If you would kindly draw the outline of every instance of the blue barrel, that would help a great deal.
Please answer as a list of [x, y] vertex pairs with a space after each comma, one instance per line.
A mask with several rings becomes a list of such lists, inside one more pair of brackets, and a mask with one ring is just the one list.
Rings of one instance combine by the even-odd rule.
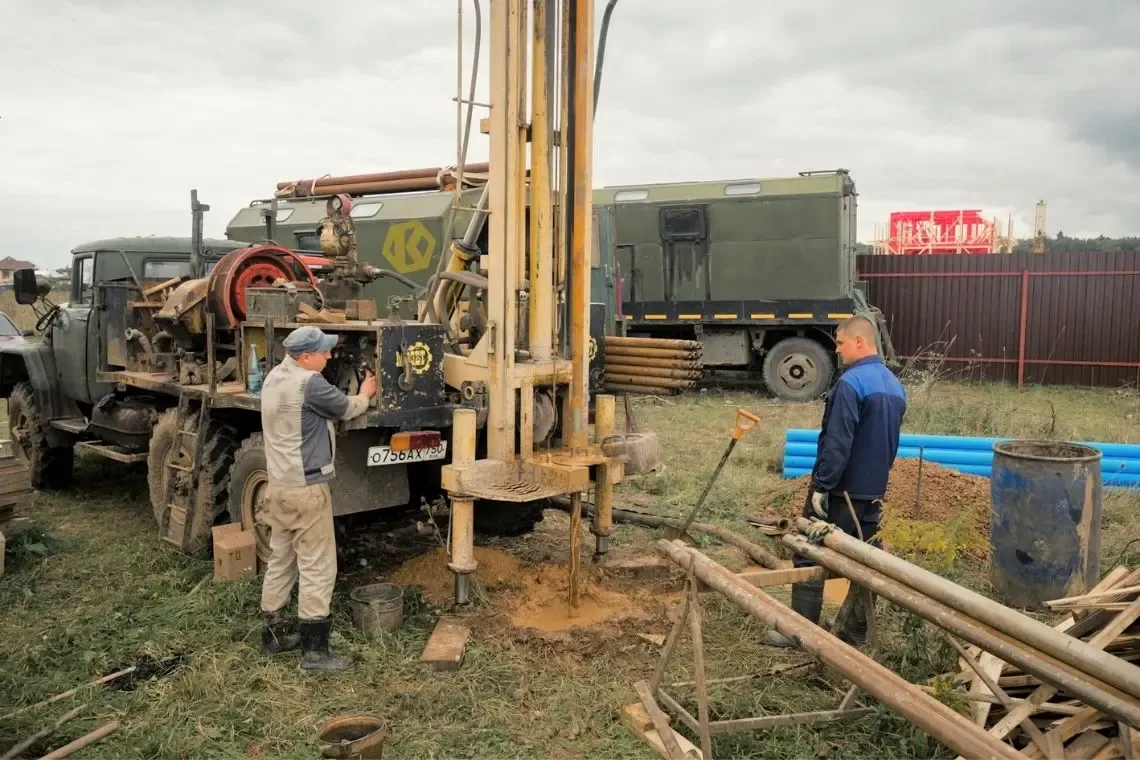
[[1067, 442], [1015, 440], [994, 443], [991, 482], [991, 582], [1007, 604], [1018, 608], [1041, 609], [1048, 600], [1082, 594], [1099, 581], [1101, 500], [1101, 452], [1095, 448]]

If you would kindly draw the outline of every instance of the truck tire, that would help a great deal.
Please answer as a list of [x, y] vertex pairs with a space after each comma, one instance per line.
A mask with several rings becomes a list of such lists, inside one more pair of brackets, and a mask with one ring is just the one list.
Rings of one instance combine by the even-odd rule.
[[778, 399], [795, 402], [806, 402], [818, 399], [829, 388], [834, 372], [834, 367], [830, 353], [819, 343], [807, 338], [796, 337], [783, 339], [773, 347], [765, 358], [763, 366], [763, 378], [767, 387]]
[[[228, 426], [212, 421], [206, 427], [196, 490], [197, 509], [194, 523], [190, 528], [187, 549], [194, 553], [206, 548], [212, 527], [218, 519], [226, 514], [231, 467], [237, 446], [234, 440], [235, 432]], [[148, 454], [148, 484], [153, 512], [157, 525], [161, 526], [166, 507], [165, 488], [168, 470], [166, 463], [169, 457], [177, 455], [174, 449], [177, 430], [177, 408], [171, 408], [162, 413], [152, 430]], [[183, 436], [182, 448], [185, 462], [192, 461], [193, 451], [186, 449], [195, 439]]]
[[61, 447], [50, 447], [47, 440], [47, 423], [38, 407], [32, 386], [27, 382], [19, 382], [13, 388], [8, 400], [8, 414], [9, 434], [15, 444], [13, 448], [18, 457], [29, 465], [32, 487], [38, 490], [56, 490], [66, 488], [71, 482], [74, 465], [74, 450], [71, 446]]
[[253, 433], [243, 441], [235, 454], [229, 475], [229, 489], [227, 506], [229, 521], [242, 524], [243, 530], [254, 530], [259, 569], [269, 560], [271, 528], [257, 520], [264, 490], [268, 482], [267, 467], [262, 433]]

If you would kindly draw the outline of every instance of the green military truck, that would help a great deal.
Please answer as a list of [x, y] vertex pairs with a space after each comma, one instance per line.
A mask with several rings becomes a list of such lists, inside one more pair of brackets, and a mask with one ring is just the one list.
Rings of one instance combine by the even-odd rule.
[[861, 284], [856, 281], [856, 189], [847, 170], [805, 172], [796, 177], [607, 187], [594, 195], [600, 215], [604, 267], [613, 264], [612, 278], [620, 295], [619, 326], [627, 335], [700, 341], [703, 369], [759, 373], [770, 392], [786, 400], [804, 401], [818, 398], [829, 386], [835, 374], [834, 331], [839, 322], [857, 313], [870, 313]]
[[[773, 395], [790, 401], [817, 399], [829, 386], [835, 374], [834, 329], [847, 316], [871, 311], [855, 271], [856, 189], [846, 169], [781, 178], [604, 187], [595, 191], [592, 297], [596, 314], [604, 314], [604, 333], [698, 340], [702, 345], [702, 364], [706, 371], [759, 375]], [[423, 285], [436, 270], [442, 253], [465, 229], [481, 189], [465, 189], [457, 204], [454, 191], [360, 195], [351, 208], [363, 259]], [[283, 198], [255, 201], [237, 212], [226, 228], [227, 239], [252, 241], [266, 237], [266, 218], [271, 202], [277, 203], [273, 236], [279, 244], [305, 251], [320, 251], [317, 227], [324, 214], [323, 198]], [[415, 315], [407, 285], [381, 278], [363, 290], [384, 310], [391, 303], [407, 318]]]

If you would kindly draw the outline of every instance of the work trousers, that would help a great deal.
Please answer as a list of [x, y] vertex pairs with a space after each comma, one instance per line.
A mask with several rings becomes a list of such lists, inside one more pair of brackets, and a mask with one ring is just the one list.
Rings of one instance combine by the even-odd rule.
[[288, 603], [294, 585], [299, 579], [298, 602], [298, 617], [304, 620], [317, 620], [328, 617], [337, 571], [337, 561], [331, 496], [328, 484], [297, 486], [277, 486], [270, 484], [265, 489], [262, 520], [271, 528], [270, 555], [264, 575], [261, 608], [265, 612], [276, 612]]
[[[863, 540], [877, 547], [881, 547], [881, 542], [877, 537], [880, 525], [882, 500], [851, 499], [851, 505], [854, 509]], [[843, 492], [828, 493], [828, 514], [826, 521], [834, 525], [850, 536], [858, 538], [859, 534]], [[807, 518], [817, 517], [812, 509], [811, 500], [813, 492], [809, 487], [808, 495], [804, 505], [802, 515]], [[794, 567], [811, 567], [816, 563], [796, 554], [793, 559]]]

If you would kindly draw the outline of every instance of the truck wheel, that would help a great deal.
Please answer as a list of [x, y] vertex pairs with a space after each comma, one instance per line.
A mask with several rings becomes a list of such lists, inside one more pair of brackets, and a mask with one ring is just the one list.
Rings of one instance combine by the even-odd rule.
[[241, 524], [243, 530], [254, 530], [259, 565], [263, 565], [269, 560], [271, 529], [258, 519], [263, 502], [264, 490], [268, 482], [266, 458], [262, 433], [254, 433], [244, 440], [234, 457], [229, 476], [228, 512], [230, 521]]
[[[233, 428], [211, 421], [207, 426], [196, 488], [196, 501], [195, 520], [189, 531], [188, 548], [192, 553], [205, 549], [212, 528], [218, 518], [224, 517], [228, 500], [229, 475], [236, 447]], [[175, 446], [177, 427], [177, 408], [171, 408], [162, 413], [152, 430], [148, 454], [148, 483], [152, 508], [157, 523], [160, 527], [167, 507], [165, 492], [170, 470], [165, 464], [172, 461], [188, 466], [193, 460], [194, 437], [183, 436], [180, 446]]]
[[817, 400], [829, 387], [834, 371], [831, 356], [821, 344], [811, 339], [795, 337], [782, 340], [770, 350], [763, 363], [763, 378], [767, 387], [776, 397], [788, 401], [802, 402]]
[[46, 434], [47, 426], [38, 407], [33, 389], [28, 381], [15, 384], [8, 400], [8, 414], [9, 434], [15, 444], [14, 451], [29, 467], [31, 475], [31, 485], [38, 490], [53, 490], [66, 488], [70, 484], [74, 463], [74, 450], [71, 446], [50, 448]]

